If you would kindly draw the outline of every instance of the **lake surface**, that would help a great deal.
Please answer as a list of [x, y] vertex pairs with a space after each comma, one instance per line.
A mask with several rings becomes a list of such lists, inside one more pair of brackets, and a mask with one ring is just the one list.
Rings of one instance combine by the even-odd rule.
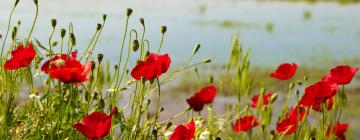
[[[191, 53], [195, 43], [203, 44], [197, 59], [212, 58], [217, 63], [226, 63], [230, 49], [232, 36], [238, 34], [243, 42], [244, 46], [252, 48], [251, 59], [253, 65], [272, 65], [288, 61], [300, 63], [313, 64], [315, 59], [332, 59], [339, 60], [360, 56], [360, 4], [344, 5], [336, 3], [320, 3], [314, 4], [279, 2], [268, 2], [217, 0], [135, 0], [128, 1], [120, 0], [39, 0], [40, 12], [38, 23], [35, 29], [34, 36], [45, 44], [51, 31], [50, 19], [58, 18], [58, 29], [67, 27], [70, 21], [74, 24], [75, 32], [77, 39], [77, 48], [81, 51], [87, 46], [94, 31], [97, 23], [101, 23], [101, 17], [104, 12], [109, 16], [95, 53], [105, 53], [105, 58], [117, 61], [124, 28], [125, 10], [128, 6], [134, 10], [130, 23], [130, 28], [138, 29], [141, 34], [141, 26], [137, 19], [144, 16], [147, 27], [146, 35], [151, 42], [152, 48], [157, 49], [160, 38], [160, 26], [165, 24], [168, 28], [162, 52], [169, 52], [175, 63], [183, 63]], [[17, 20], [22, 20], [22, 26], [20, 30], [20, 37], [25, 37], [28, 32], [34, 16], [34, 6], [31, 0], [21, 0], [12, 22], [14, 26]], [[13, 4], [13, 0], [0, 0], [0, 32], [4, 34], [7, 23], [7, 18]], [[304, 11], [308, 11], [310, 18], [304, 20]]]

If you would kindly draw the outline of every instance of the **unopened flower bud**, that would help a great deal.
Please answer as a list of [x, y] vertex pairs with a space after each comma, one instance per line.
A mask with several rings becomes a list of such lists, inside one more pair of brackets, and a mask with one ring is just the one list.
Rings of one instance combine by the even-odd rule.
[[164, 111], [164, 107], [161, 107], [160, 110], [160, 112]]
[[104, 109], [105, 103], [104, 99], [100, 99], [99, 102], [98, 106], [102, 111], [103, 107]]
[[2, 39], [2, 34], [0, 32], [0, 39]]
[[211, 59], [207, 59], [202, 62], [204, 63], [210, 63], [211, 61]]
[[102, 28], [102, 24], [98, 23], [96, 29], [98, 31]]
[[107, 15], [105, 14], [103, 14], [102, 19], [105, 21], [107, 19]]
[[100, 64], [103, 59], [103, 54], [99, 53], [101, 54], [98, 54], [97, 59], [98, 57], [98, 61]]
[[155, 129], [153, 129], [152, 133], [156, 139], [158, 137], [158, 133], [157, 135], [158, 131]]
[[15, 5], [16, 7], [19, 2], [19, 0], [17, 0], [15, 1]]
[[166, 33], [167, 29], [167, 27], [165, 26], [161, 26], [161, 33], [164, 33], [162, 34]]
[[221, 140], [221, 138], [220, 137], [216, 137], [216, 139], [214, 140]]
[[91, 69], [94, 70], [96, 66], [96, 65], [95, 61], [91, 61]]
[[13, 29], [12, 36], [12, 40], [15, 40], [17, 33], [17, 27], [14, 27]]
[[146, 51], [146, 56], [147, 58], [150, 54], [150, 51]]
[[76, 43], [76, 39], [74, 33], [70, 33], [70, 36], [72, 45], [74, 45], [75, 47]]
[[133, 10], [129, 8], [126, 9], [126, 14], [128, 17], [132, 14]]
[[135, 53], [139, 48], [139, 41], [138, 40], [134, 40], [132, 45], [132, 49]]
[[55, 28], [57, 24], [57, 20], [55, 19], [51, 19], [51, 24], [53, 28]]
[[274, 93], [276, 94], [273, 94], [270, 98], [270, 102], [273, 103], [277, 100], [278, 94]]
[[65, 38], [64, 37], [66, 33], [66, 30], [65, 29], [61, 29], [60, 34], [61, 34], [61, 38]]
[[17, 23], [18, 25], [19, 27], [21, 25], [21, 21], [19, 19]]
[[33, 0], [36, 6], [37, 4], [38, 6], [38, 0]]
[[289, 88], [292, 89], [294, 88], [295, 84], [294, 83], [290, 83]]
[[116, 65], [118, 64], [114, 65], [114, 69], [117, 70], [118, 69], [118, 65]]
[[201, 46], [200, 44], [196, 44], [196, 45], [193, 50], [193, 55], [195, 55], [197, 53]]
[[167, 130], [168, 129], [172, 126], [172, 122], [168, 122], [165, 129]]
[[98, 98], [98, 94], [99, 93], [95, 92], [93, 94], [93, 100], [97, 100]]
[[146, 25], [144, 23], [144, 18], [140, 18], [139, 20], [142, 25]]

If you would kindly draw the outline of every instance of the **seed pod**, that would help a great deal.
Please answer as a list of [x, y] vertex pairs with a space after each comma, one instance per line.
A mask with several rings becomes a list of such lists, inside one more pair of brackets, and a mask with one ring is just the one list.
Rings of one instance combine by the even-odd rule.
[[61, 38], [65, 38], [64, 37], [66, 33], [66, 30], [65, 29], [61, 29], [60, 35], [61, 33]]
[[55, 19], [51, 19], [51, 24], [53, 28], [55, 28], [57, 24], [57, 20]]
[[99, 93], [95, 92], [93, 94], [93, 100], [97, 100], [98, 98], [98, 94]]
[[16, 7], [19, 2], [19, 0], [17, 0], [15, 1], [15, 5]]
[[214, 78], [215, 77], [211, 76], [209, 78], [209, 83], [212, 84], [214, 80]]
[[74, 45], [75, 47], [76, 43], [76, 39], [74, 33], [70, 33], [70, 36], [72, 45]]
[[105, 14], [103, 14], [102, 19], [105, 21], [107, 19], [107, 15]]
[[172, 126], [172, 122], [168, 122], [165, 129], [167, 130], [168, 129]]
[[270, 97], [270, 103], [274, 103], [276, 100], [278, 96], [276, 93], [274, 94]]
[[36, 6], [37, 4], [38, 6], [38, 0], [33, 0]]
[[162, 34], [166, 33], [167, 29], [167, 26], [161, 26], [161, 33], [164, 33]]
[[145, 57], [148, 57], [150, 55], [150, 51], [146, 51], [146, 53]]
[[91, 61], [91, 70], [94, 70], [96, 66], [96, 65], [95, 61]]
[[114, 66], [115, 71], [116, 70], [118, 69], [118, 65], [116, 63]]
[[17, 33], [17, 27], [14, 27], [13, 29], [12, 36], [12, 40], [15, 40]]
[[97, 59], [98, 57], [98, 62], [101, 63], [103, 59], [103, 54], [99, 53], [101, 54], [98, 54]]
[[211, 61], [211, 59], [207, 59], [202, 62], [204, 63], [210, 63]]
[[197, 53], [201, 46], [200, 44], [196, 44], [196, 45], [193, 50], [193, 55], [195, 55]]
[[135, 53], [139, 48], [139, 44], [138, 40], [134, 40], [132, 45], [132, 49]]
[[126, 14], [128, 17], [132, 14], [133, 10], [129, 8], [126, 9]]
[[157, 132], [158, 134], [158, 132], [155, 128], [152, 132], [152, 133], [156, 139], [158, 136]]

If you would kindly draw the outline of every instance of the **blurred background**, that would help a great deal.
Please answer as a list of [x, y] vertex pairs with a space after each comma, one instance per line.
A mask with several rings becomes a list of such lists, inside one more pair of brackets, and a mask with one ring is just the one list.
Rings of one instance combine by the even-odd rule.
[[[54, 18], [58, 19], [58, 29], [67, 27], [70, 22], [74, 23], [75, 34], [77, 38], [77, 47], [80, 51], [87, 46], [96, 28], [96, 23], [101, 23], [101, 14], [108, 14], [108, 19], [95, 52], [104, 53], [106, 59], [117, 60], [124, 28], [125, 8], [132, 8], [134, 12], [130, 20], [130, 28], [141, 30], [141, 26], [137, 19], [144, 17], [147, 28], [146, 35], [153, 46], [158, 46], [160, 39], [160, 26], [165, 24], [168, 28], [162, 52], [169, 52], [175, 63], [181, 63], [185, 61], [184, 57], [188, 57], [191, 53], [193, 47], [197, 42], [202, 45], [201, 53], [197, 58], [212, 58], [214, 63], [221, 64], [226, 62], [230, 51], [232, 38], [237, 34], [245, 47], [251, 47], [251, 64], [262, 66], [271, 66], [287, 61], [310, 65], [317, 65], [327, 60], [330, 62], [336, 60], [340, 61], [353, 59], [360, 54], [360, 5], [353, 1], [272, 1], [265, 1], [217, 0], [39, 0], [40, 5], [39, 18], [34, 34], [41, 42], [46, 42], [51, 32], [50, 20]], [[16, 24], [16, 20], [22, 20], [20, 34], [26, 35], [31, 25], [35, 10], [32, 0], [21, 0], [12, 22]], [[0, 0], [0, 33], [6, 32], [7, 18], [13, 5], [13, 0]]]

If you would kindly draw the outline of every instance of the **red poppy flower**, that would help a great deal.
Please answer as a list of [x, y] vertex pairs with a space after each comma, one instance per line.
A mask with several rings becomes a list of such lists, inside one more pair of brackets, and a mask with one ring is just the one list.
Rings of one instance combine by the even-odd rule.
[[62, 53], [61, 58], [58, 56], [54, 56], [52, 59], [45, 62], [41, 69], [46, 73], [49, 73], [50, 77], [58, 80], [64, 83], [71, 83], [76, 84], [84, 82], [87, 80], [87, 76], [90, 72], [91, 68], [91, 63], [87, 63], [83, 66], [76, 58], [76, 53], [72, 53], [71, 57], [66, 56], [68, 55], [63, 54]]
[[153, 53], [152, 53], [143, 61], [139, 61], [135, 67], [132, 70], [131, 74], [134, 79], [139, 80], [143, 77], [147, 80], [151, 80], [160, 76], [167, 71], [170, 65], [171, 61], [170, 56], [169, 58], [168, 54], [160, 55]]
[[336, 83], [329, 82], [323, 81], [322, 81], [315, 83], [316, 84], [310, 86], [305, 89], [305, 93], [300, 101], [300, 105], [309, 106], [311, 106], [321, 104], [321, 103], [335, 95], [337, 93], [338, 87]]
[[89, 115], [85, 116], [82, 123], [78, 123], [73, 125], [73, 129], [74, 128], [80, 132], [89, 139], [99, 139], [109, 134], [111, 126], [112, 120], [112, 113], [109, 115], [104, 114], [106, 113], [100, 112], [94, 112]]
[[349, 126], [350, 125], [346, 123], [344, 124], [339, 123], [341, 122], [336, 122], [333, 127], [331, 131], [330, 127], [329, 126], [326, 132], [326, 136], [330, 136], [331, 133], [332, 135], [332, 133], [336, 135], [340, 140], [346, 140], [346, 138], [344, 134], [347, 130]]
[[[327, 110], [331, 110], [332, 109], [335, 96], [334, 96], [330, 98], [325, 101], [326, 102], [325, 105]], [[316, 111], [321, 112], [324, 110], [322, 108], [324, 104], [317, 104], [310, 107]]]
[[292, 63], [286, 63], [282, 64], [278, 67], [276, 71], [270, 74], [271, 77], [276, 78], [280, 80], [287, 80], [291, 78], [292, 78], [296, 71], [298, 66], [296, 65], [298, 64]]
[[256, 108], [258, 105], [258, 103], [262, 104], [263, 105], [268, 105], [269, 102], [271, 97], [272, 97], [273, 94], [271, 93], [266, 94], [264, 95], [262, 101], [263, 99], [262, 103], [259, 102], [259, 100], [260, 94], [253, 96], [251, 100], [252, 100], [252, 104], [250, 105], [252, 108]]
[[7, 61], [4, 65], [4, 68], [7, 70], [16, 70], [22, 68], [20, 67], [25, 67], [29, 65], [34, 58], [36, 54], [35, 50], [33, 48], [32, 42], [31, 44], [30, 42], [26, 48], [22, 45], [24, 44], [19, 45], [18, 48], [11, 52], [12, 58]]
[[195, 93], [195, 95], [191, 97], [186, 100], [188, 104], [192, 107], [194, 111], [200, 111], [202, 110], [204, 105], [207, 104], [212, 103], [216, 95], [216, 90], [217, 90], [215, 86], [208, 86], [203, 88], [199, 91], [200, 92]]
[[253, 128], [254, 127], [258, 126], [260, 124], [258, 120], [253, 116], [246, 116], [242, 117], [238, 120], [235, 122], [233, 130], [236, 133], [242, 131], [247, 131]]
[[281, 134], [282, 135], [289, 135], [295, 132], [296, 132], [297, 128], [297, 121], [292, 120], [294, 119], [288, 118], [286, 118], [278, 123], [277, 124], [276, 129], [277, 133]]
[[194, 138], [195, 132], [195, 124], [192, 120], [191, 122], [185, 125], [178, 125], [175, 129], [173, 133], [170, 137], [170, 140], [192, 140], [193, 136]]
[[331, 69], [329, 73], [325, 76], [324, 76], [322, 80], [325, 81], [331, 81], [336, 83], [340, 85], [342, 85], [349, 84], [353, 78], [356, 73], [359, 69], [358, 67], [353, 67], [341, 65], [342, 66], [336, 66], [336, 67]]
[[304, 119], [306, 115], [306, 111], [305, 107], [301, 106], [296, 106], [295, 108], [291, 108], [289, 112], [286, 115], [286, 117], [295, 122], [296, 122], [300, 121]]

